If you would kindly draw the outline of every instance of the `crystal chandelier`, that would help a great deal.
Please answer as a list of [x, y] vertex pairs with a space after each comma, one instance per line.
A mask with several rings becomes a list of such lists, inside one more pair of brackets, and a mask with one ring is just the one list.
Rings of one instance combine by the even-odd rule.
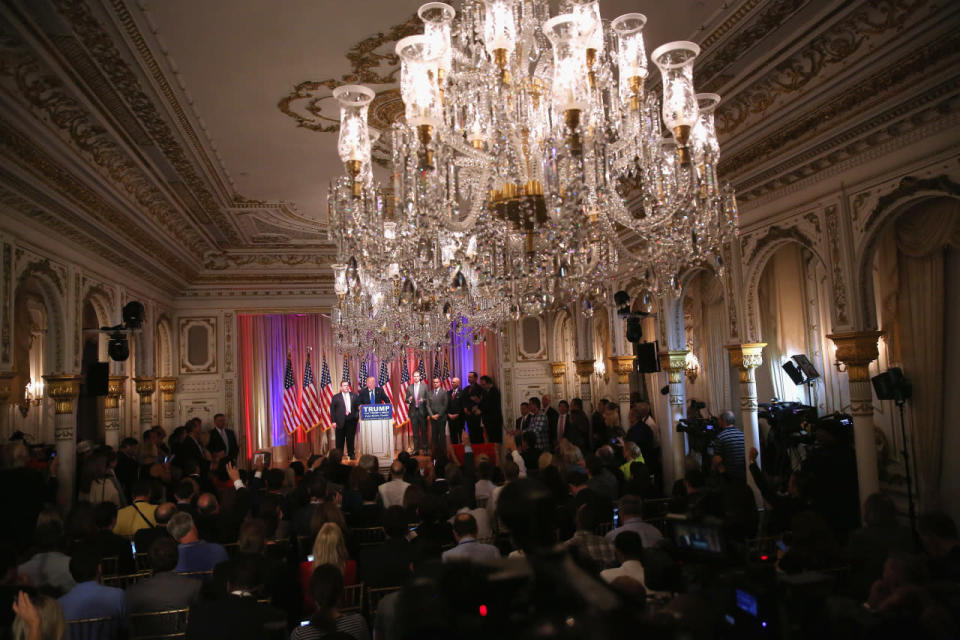
[[643, 34], [646, 17], [632, 12], [604, 24], [596, 0], [566, 0], [561, 14], [550, 17], [548, 0], [463, 0], [458, 11], [445, 3], [429, 2], [418, 10], [425, 32], [397, 42], [405, 120], [391, 131], [393, 184], [387, 199], [372, 178], [366, 110], [374, 94], [362, 86], [343, 86], [333, 92], [342, 107], [338, 150], [347, 172], [330, 189], [331, 232], [342, 260], [335, 266], [339, 324], [348, 345], [381, 349], [449, 343], [451, 333], [475, 338], [482, 330], [526, 314], [537, 315], [558, 300], [581, 300], [587, 314], [613, 278], [630, 273], [652, 290], [667, 286], [678, 288], [681, 270], [705, 264], [721, 270], [720, 248], [737, 230], [736, 202], [731, 189], [719, 186], [716, 169], [720, 151], [712, 119], [719, 95], [695, 93], [692, 74], [699, 47], [691, 42], [671, 42], [655, 49], [650, 58], [661, 72], [662, 98], [646, 90], [648, 67]]

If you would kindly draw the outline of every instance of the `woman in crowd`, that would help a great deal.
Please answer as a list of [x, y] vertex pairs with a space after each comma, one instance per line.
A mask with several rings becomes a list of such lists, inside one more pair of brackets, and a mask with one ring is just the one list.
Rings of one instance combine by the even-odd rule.
[[20, 591], [13, 605], [15, 617], [12, 627], [13, 636], [14, 640], [61, 640], [64, 636], [66, 626], [62, 610], [55, 599], [45, 595], [37, 595], [32, 598], [25, 591]]
[[344, 584], [351, 585], [356, 584], [357, 578], [357, 569], [356, 562], [349, 557], [343, 532], [339, 525], [332, 522], [326, 522], [320, 529], [316, 536], [312, 552], [312, 557], [300, 564], [300, 575], [304, 596], [304, 606], [307, 611], [312, 611], [315, 606], [310, 588], [311, 575], [316, 568], [325, 564], [330, 564], [337, 568], [342, 575]]
[[309, 625], [299, 627], [292, 632], [289, 640], [313, 640], [326, 637], [333, 634], [344, 634], [356, 640], [370, 640], [370, 633], [366, 621], [359, 613], [342, 613], [339, 608], [342, 603], [344, 588], [343, 575], [337, 567], [331, 564], [320, 564], [313, 572], [309, 581], [309, 591], [316, 605], [316, 609], [310, 619]]

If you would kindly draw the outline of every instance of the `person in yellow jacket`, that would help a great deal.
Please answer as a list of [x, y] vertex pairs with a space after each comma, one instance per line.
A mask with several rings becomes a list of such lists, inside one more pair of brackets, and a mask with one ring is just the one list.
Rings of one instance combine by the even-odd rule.
[[148, 478], [144, 478], [134, 483], [132, 492], [134, 497], [133, 503], [117, 511], [117, 523], [112, 532], [118, 535], [132, 537], [138, 530], [156, 526], [155, 512], [158, 506], [149, 502], [153, 482]]

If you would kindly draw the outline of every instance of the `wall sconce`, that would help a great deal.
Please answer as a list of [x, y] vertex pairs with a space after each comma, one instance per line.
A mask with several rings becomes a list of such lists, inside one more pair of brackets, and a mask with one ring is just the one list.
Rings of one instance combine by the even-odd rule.
[[847, 369], [846, 364], [837, 359], [837, 348], [834, 343], [832, 351], [833, 353], [833, 361], [834, 365], [839, 373], [845, 373]]
[[698, 376], [700, 371], [700, 364], [698, 359], [692, 350], [689, 350], [685, 357], [685, 374], [691, 384], [693, 384]]
[[603, 379], [605, 383], [608, 382], [606, 367], [604, 360], [600, 359], [594, 360], [594, 373], [599, 379]]
[[17, 403], [21, 414], [26, 419], [30, 406], [40, 406], [43, 396], [44, 384], [42, 380], [32, 380], [25, 386], [25, 397]]

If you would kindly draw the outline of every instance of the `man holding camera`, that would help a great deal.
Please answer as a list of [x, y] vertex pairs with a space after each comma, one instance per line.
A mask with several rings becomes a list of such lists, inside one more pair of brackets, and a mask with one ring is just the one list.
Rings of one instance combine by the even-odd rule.
[[719, 418], [720, 430], [713, 443], [715, 455], [713, 459], [713, 469], [718, 471], [721, 465], [724, 471], [731, 476], [746, 481], [746, 461], [744, 439], [743, 433], [735, 424], [736, 418], [732, 411], [726, 409]]

